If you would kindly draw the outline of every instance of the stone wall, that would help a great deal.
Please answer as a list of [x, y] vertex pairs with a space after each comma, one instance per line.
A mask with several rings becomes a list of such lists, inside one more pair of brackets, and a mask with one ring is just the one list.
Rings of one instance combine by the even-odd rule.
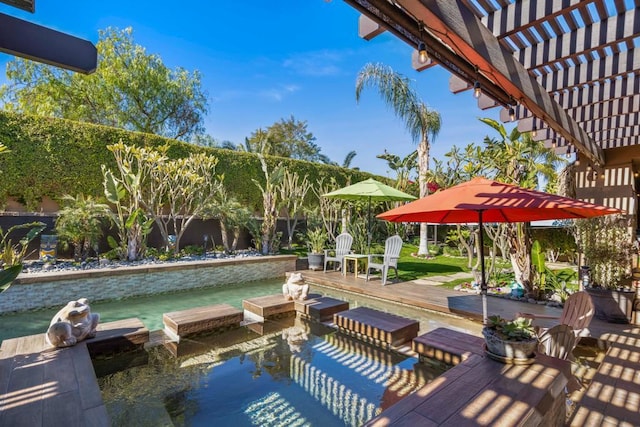
[[173, 263], [132, 267], [62, 273], [45, 273], [22, 275], [4, 292], [0, 293], [0, 315], [9, 313], [49, 307], [61, 306], [72, 300], [86, 296], [91, 302], [162, 293], [198, 288], [268, 279], [285, 278], [285, 272], [296, 270], [296, 255], [284, 255], [213, 260], [194, 262]]

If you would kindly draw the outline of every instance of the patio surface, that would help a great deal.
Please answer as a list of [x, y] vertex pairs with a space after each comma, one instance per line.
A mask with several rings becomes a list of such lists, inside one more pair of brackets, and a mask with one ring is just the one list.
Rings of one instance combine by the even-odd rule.
[[[609, 426], [640, 426], [640, 326], [608, 323], [594, 318], [590, 326], [591, 337], [597, 339], [602, 346], [606, 346], [607, 350], [605, 358], [585, 392], [581, 400], [577, 402], [577, 408], [568, 424], [572, 426], [602, 425]], [[361, 278], [357, 279], [351, 273], [343, 277], [340, 272], [326, 272], [304, 271], [303, 275], [313, 291], [313, 284], [369, 296], [440, 312], [453, 314], [477, 321], [482, 319], [482, 305], [481, 296], [457, 291], [427, 284], [420, 280], [405, 282], [389, 282], [383, 287], [378, 277], [368, 282]], [[561, 309], [488, 296], [488, 311], [490, 315], [497, 314], [506, 318], [511, 318], [519, 312], [560, 316]], [[554, 322], [553, 318], [535, 322], [542, 326], [552, 326]], [[402, 425], [403, 421], [399, 420], [391, 421], [386, 425]], [[434, 425], [447, 425], [443, 422]]]

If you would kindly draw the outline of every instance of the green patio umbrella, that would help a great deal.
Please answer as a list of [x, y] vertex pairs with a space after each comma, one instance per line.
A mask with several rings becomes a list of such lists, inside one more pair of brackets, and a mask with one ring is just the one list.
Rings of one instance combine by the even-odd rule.
[[325, 197], [347, 200], [363, 200], [368, 201], [368, 219], [367, 242], [367, 251], [369, 252], [370, 248], [372, 227], [371, 226], [371, 201], [405, 201], [414, 200], [417, 198], [380, 182], [371, 178], [323, 195]]

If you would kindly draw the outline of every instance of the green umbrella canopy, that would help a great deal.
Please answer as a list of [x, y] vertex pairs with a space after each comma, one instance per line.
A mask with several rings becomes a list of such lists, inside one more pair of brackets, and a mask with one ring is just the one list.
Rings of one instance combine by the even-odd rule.
[[371, 178], [346, 187], [324, 194], [323, 197], [336, 198], [346, 200], [364, 200], [368, 201], [368, 219], [367, 252], [370, 252], [371, 236], [371, 201], [407, 201], [416, 199], [416, 197], [403, 192]]
[[336, 198], [348, 200], [363, 200], [386, 201], [402, 201], [415, 200], [416, 197], [403, 192], [371, 178], [323, 195], [325, 197]]

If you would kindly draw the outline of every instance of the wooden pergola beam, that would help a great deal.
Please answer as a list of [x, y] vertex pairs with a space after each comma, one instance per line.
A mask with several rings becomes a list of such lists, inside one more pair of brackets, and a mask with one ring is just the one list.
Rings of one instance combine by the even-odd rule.
[[[458, 54], [477, 66], [482, 73], [492, 78], [496, 84], [504, 89], [536, 116], [544, 119], [546, 123], [567, 139], [573, 141], [593, 162], [605, 164], [604, 153], [579, 126], [551, 97], [547, 92], [507, 50], [502, 47], [496, 38], [469, 9], [464, 6], [460, 0], [453, 1], [443, 0], [423, 0], [417, 1], [397, 0], [397, 3], [417, 19], [425, 24], [429, 31], [441, 39], [447, 45], [455, 50]], [[371, 0], [371, 4], [387, 0]]]
[[88, 74], [94, 72], [97, 66], [97, 49], [91, 42], [54, 30], [38, 25], [4, 14], [0, 14], [0, 51], [9, 54], [82, 73]]

